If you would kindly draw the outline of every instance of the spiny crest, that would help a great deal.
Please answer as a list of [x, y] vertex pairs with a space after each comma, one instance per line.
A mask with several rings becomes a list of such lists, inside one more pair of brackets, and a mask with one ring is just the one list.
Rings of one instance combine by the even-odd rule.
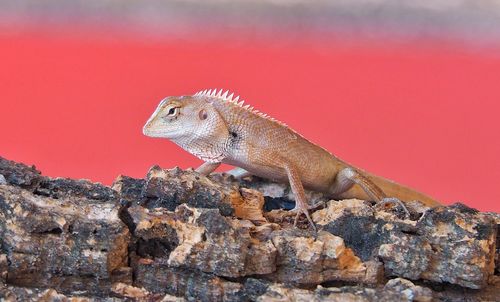
[[217, 89], [208, 89], [197, 92], [193, 96], [199, 96], [210, 97], [215, 98], [223, 102], [227, 102], [236, 106], [238, 106], [250, 112], [258, 115], [269, 120], [277, 123], [286, 127], [288, 127], [287, 125], [255, 109], [249, 105], [244, 105], [244, 100], [239, 100], [239, 96], [234, 97], [234, 93], [230, 93], [227, 89], [224, 93], [221, 88], [218, 92]]
[[225, 101], [239, 105], [243, 105], [244, 101], [239, 101], [239, 96], [234, 97], [234, 93], [229, 94], [229, 90], [225, 91], [224, 93], [222, 89], [218, 91], [216, 90], [218, 89], [209, 89], [201, 91], [200, 91], [193, 95], [196, 96], [203, 96], [216, 98], [222, 101]]

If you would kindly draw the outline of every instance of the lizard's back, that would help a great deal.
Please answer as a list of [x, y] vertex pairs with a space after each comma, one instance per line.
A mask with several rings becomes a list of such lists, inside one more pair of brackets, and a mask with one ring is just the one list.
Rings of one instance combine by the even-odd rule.
[[[215, 102], [214, 105], [221, 114], [233, 136], [227, 157], [222, 162], [242, 168], [254, 175], [280, 182], [288, 182], [287, 173], [281, 164], [283, 160], [293, 164], [299, 172], [302, 183], [306, 189], [331, 194], [336, 177], [340, 171], [346, 168], [354, 169], [377, 186], [389, 197], [395, 197], [403, 201], [419, 200], [430, 206], [441, 205], [436, 200], [422, 193], [382, 177], [374, 175], [355, 167], [336, 157], [328, 151], [309, 141], [284, 124], [256, 111], [239, 106], [229, 106], [223, 103]], [[370, 199], [366, 192], [358, 186], [352, 186], [351, 188], [335, 197], [340, 198], [356, 198], [366, 200]]]
[[287, 173], [281, 164], [284, 160], [292, 164], [299, 172], [304, 187], [310, 190], [328, 193], [338, 171], [346, 167], [344, 163], [322, 148], [310, 142], [284, 124], [268, 117], [237, 106], [226, 106], [216, 103], [215, 106], [222, 116], [229, 128], [233, 137], [227, 158], [223, 162], [240, 167], [255, 175], [281, 182], [287, 182]]

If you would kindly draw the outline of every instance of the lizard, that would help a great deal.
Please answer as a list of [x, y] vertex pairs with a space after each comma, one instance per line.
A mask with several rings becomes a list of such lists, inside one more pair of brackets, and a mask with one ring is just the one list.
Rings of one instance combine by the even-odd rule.
[[167, 138], [185, 150], [204, 161], [195, 171], [205, 175], [212, 173], [223, 163], [238, 167], [228, 172], [238, 178], [253, 175], [274, 181], [289, 184], [295, 199], [295, 207], [292, 211], [295, 215], [294, 226], [303, 212], [314, 230], [316, 228], [309, 214], [309, 207], [304, 189], [321, 192], [336, 198], [355, 198], [365, 200], [381, 201], [388, 196], [404, 202], [418, 200], [431, 207], [441, 205], [438, 201], [422, 193], [379, 176], [369, 173], [342, 160], [323, 148], [311, 142], [283, 123], [255, 109], [229, 91], [211, 89], [200, 91], [192, 95], [166, 97], [161, 101], [143, 128], [143, 134], [150, 137]]

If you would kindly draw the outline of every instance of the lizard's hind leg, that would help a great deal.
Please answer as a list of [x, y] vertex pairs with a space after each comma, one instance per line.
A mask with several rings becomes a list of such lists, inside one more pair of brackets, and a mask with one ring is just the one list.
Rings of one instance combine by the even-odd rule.
[[332, 190], [332, 195], [338, 195], [343, 193], [350, 189], [354, 184], [359, 185], [366, 193], [369, 197], [374, 199], [375, 201], [379, 201], [386, 197], [384, 193], [379, 187], [366, 177], [351, 167], [348, 167], [341, 170], [337, 175], [334, 182]]
[[252, 174], [246, 170], [242, 168], [237, 167], [235, 168], [230, 170], [226, 172], [227, 174], [231, 175], [235, 178], [237, 179], [241, 179], [248, 176], [251, 176]]
[[348, 167], [349, 168], [345, 168], [338, 173], [335, 180], [332, 193], [335, 195], [341, 194], [348, 190], [355, 184], [359, 185], [366, 193], [368, 196], [378, 202], [377, 206], [383, 206], [386, 204], [393, 203], [402, 208], [405, 214], [405, 217], [409, 217], [410, 215], [409, 211], [401, 201], [396, 198], [387, 198], [386, 194], [374, 183], [368, 178], [352, 168]]

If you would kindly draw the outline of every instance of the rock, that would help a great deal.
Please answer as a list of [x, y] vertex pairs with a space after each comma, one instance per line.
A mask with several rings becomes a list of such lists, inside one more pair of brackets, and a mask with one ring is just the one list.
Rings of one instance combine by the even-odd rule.
[[0, 245], [8, 260], [8, 264], [6, 283], [20, 286], [52, 287], [64, 293], [78, 291], [96, 294], [109, 291], [110, 283], [116, 281], [131, 282], [131, 271], [127, 264], [127, 248], [130, 238], [129, 230], [118, 217], [118, 206], [114, 203], [97, 202], [81, 197], [55, 199], [37, 195], [17, 187], [0, 185]]
[[485, 287], [494, 271], [494, 261], [496, 250], [497, 225], [489, 216], [481, 214], [474, 210], [458, 204], [450, 207], [438, 207], [428, 211], [426, 215], [417, 222], [418, 234], [404, 234], [392, 233], [390, 242], [380, 246], [379, 255], [384, 263], [388, 275], [399, 276], [415, 280], [422, 279], [438, 282], [447, 282], [471, 288], [478, 289]]
[[15, 186], [19, 186], [25, 188], [31, 188], [37, 185], [41, 181], [42, 177], [40, 171], [36, 170], [35, 166], [29, 167], [23, 164], [14, 162], [0, 157], [0, 173], [5, 179], [7, 183]]
[[463, 287], [450, 285], [446, 283], [428, 283], [428, 285], [433, 291], [434, 301], [443, 301], [464, 302], [468, 302], [472, 301], [476, 302], [482, 302], [499, 301], [500, 285], [500, 276], [491, 276], [489, 282], [488, 286], [480, 290], [476, 290], [466, 289]]
[[112, 201], [116, 199], [116, 192], [110, 188], [97, 183], [93, 183], [87, 180], [75, 180], [64, 178], [57, 178], [53, 179], [47, 178], [42, 178], [33, 193], [37, 195], [50, 197], [55, 199], [72, 198], [83, 198], [95, 201]]
[[[293, 208], [294, 203], [288, 186], [253, 177], [239, 181], [224, 173], [203, 176], [192, 170], [151, 168], [144, 180], [123, 176], [118, 177], [111, 188], [85, 180], [45, 177], [33, 168], [0, 158], [0, 173], [5, 176], [6, 183], [0, 185], [0, 300], [13, 301], [326, 301], [495, 301], [500, 290], [500, 276], [494, 275], [498, 268], [498, 227], [500, 215], [496, 213], [481, 213], [459, 204], [431, 209], [418, 202], [407, 203], [408, 213], [393, 199], [376, 204], [359, 200], [328, 201], [325, 208], [310, 211], [318, 227], [318, 233], [313, 232], [304, 218], [299, 219], [298, 227], [293, 226], [295, 214], [284, 209]], [[308, 191], [309, 198], [320, 205], [326, 201], [325, 196]]]
[[5, 183], [27, 189], [38, 195], [56, 198], [66, 198], [82, 197], [93, 200], [109, 201], [116, 198], [115, 193], [111, 188], [85, 180], [76, 180], [64, 178], [57, 178], [53, 179], [42, 176], [40, 172], [34, 166], [30, 167], [23, 164], [10, 161], [0, 157], [0, 184], [2, 184], [1, 178], [5, 179]]
[[112, 302], [127, 301], [148, 302], [152, 301], [165, 302], [182, 302], [186, 300], [180, 297], [176, 297], [171, 295], [157, 294], [149, 292], [143, 288], [136, 287], [123, 283], [113, 283], [111, 287], [112, 292], [110, 296], [88, 297], [77, 294], [68, 295], [62, 294], [51, 288], [47, 289], [29, 288], [0, 285], [0, 301], [5, 302], [29, 301], [38, 302], [53, 302], [57, 301], [66, 302]]
[[239, 195], [236, 188], [232, 188], [213, 181], [206, 177], [193, 171], [185, 171], [178, 168], [164, 170], [156, 166], [149, 170], [143, 190], [143, 194], [146, 199], [141, 205], [149, 209], [161, 207], [169, 210], [174, 211], [177, 206], [184, 203], [194, 207], [205, 208], [217, 208], [225, 217], [233, 214], [234, 210], [231, 206], [231, 199], [235, 194]]
[[[325, 230], [344, 239], [347, 246], [352, 248], [361, 259], [365, 261], [379, 257], [384, 264], [386, 275], [406, 278], [414, 280], [428, 280], [438, 282], [446, 282], [476, 289], [482, 288], [487, 285], [488, 279], [494, 272], [494, 264], [497, 228], [496, 224], [490, 216], [479, 213], [462, 205], [458, 205], [425, 210], [420, 212], [426, 213], [417, 220], [401, 220], [396, 214], [378, 209], [363, 201], [355, 200], [346, 200], [338, 202], [329, 202], [328, 207], [313, 214], [314, 221]], [[410, 203], [408, 207], [414, 212]]]
[[281, 282], [299, 284], [319, 284], [327, 281], [340, 280], [354, 282], [364, 282], [366, 276], [367, 268], [351, 249], [345, 247], [343, 239], [326, 232], [319, 232], [317, 239], [301, 234], [296, 230], [288, 230], [286, 231], [277, 231], [272, 234], [272, 241], [278, 252], [277, 271], [272, 274], [272, 279]]
[[130, 298], [137, 300], [144, 300], [152, 295], [151, 294], [146, 290], [144, 288], [140, 288], [132, 286], [128, 284], [118, 282], [113, 284], [111, 289], [113, 293], [123, 297]]
[[[297, 288], [282, 284], [268, 282], [264, 282], [254, 279], [248, 279], [245, 283], [245, 295], [252, 301], [333, 301], [343, 302], [400, 301], [427, 301], [428, 296], [415, 296], [411, 290], [420, 291], [418, 294], [423, 293], [428, 293], [425, 288], [417, 286], [401, 288], [388, 286], [389, 287], [368, 288], [357, 286], [329, 287], [318, 286], [312, 290]], [[418, 300], [414, 297], [423, 298], [423, 300]]]
[[[67, 296], [59, 293], [53, 289], [47, 289], [27, 288], [11, 286], [0, 285], [0, 295], [1, 301], [12, 302], [22, 301], [45, 302], [54, 302], [58, 301], [71, 302], [90, 302], [98, 300], [101, 301], [107, 301], [111, 302], [113, 299], [107, 298], [102, 298], [96, 299], [82, 296], [78, 295]], [[117, 301], [115, 299], [112, 301]]]
[[389, 290], [393, 290], [393, 291], [401, 293], [406, 296], [406, 300], [410, 301], [429, 302], [433, 300], [433, 293], [431, 289], [421, 286], [417, 286], [408, 280], [401, 278], [397, 278], [388, 281], [384, 287], [384, 289]]
[[[239, 182], [234, 180], [234, 178], [228, 178], [222, 175], [222, 179], [216, 172], [213, 177], [218, 179], [223, 182], [228, 182], [233, 181], [232, 183], [242, 187], [252, 189], [260, 192], [264, 195], [265, 201], [265, 211], [267, 212], [279, 209], [292, 210], [295, 206], [295, 199], [293, 193], [288, 185], [281, 183], [277, 183], [254, 176], [250, 176], [243, 179]], [[309, 204], [315, 205], [329, 201], [328, 197], [321, 193], [306, 190], [306, 196]]]
[[[375, 282], [375, 280], [367, 280], [367, 267], [350, 249], [345, 247], [342, 239], [323, 231], [315, 239], [297, 230], [282, 231], [275, 227], [257, 227], [249, 222], [223, 217], [217, 210], [191, 208], [185, 204], [180, 206], [173, 212], [160, 209], [150, 210], [137, 206], [132, 206], [128, 210], [136, 226], [134, 235], [143, 240], [139, 245], [138, 253], [143, 257], [160, 258], [171, 267], [185, 267], [215, 274], [219, 276], [233, 278], [254, 275], [265, 275], [279, 282], [291, 282], [301, 284], [317, 284], [328, 281], [339, 280], [358, 282]], [[142, 244], [150, 248], [141, 248]]]
[[339, 201], [330, 201], [325, 209], [317, 211], [312, 215], [313, 219], [322, 229], [331, 233], [344, 239], [347, 246], [353, 249], [358, 256], [364, 261], [374, 259], [381, 244], [389, 241], [389, 237], [392, 232], [415, 232], [415, 221], [405, 221], [398, 219], [396, 215], [382, 211], [378, 213], [369, 202], [352, 199]]
[[256, 224], [262, 224], [267, 222], [263, 214], [264, 198], [263, 194], [258, 191], [251, 189], [241, 188], [240, 192], [241, 198], [236, 197], [231, 199], [231, 204], [235, 211], [234, 215], [239, 218], [244, 219], [250, 220]]
[[5, 178], [1, 173], [0, 176], [0, 185], [4, 185], [8, 183], [7, 182]]
[[136, 179], [131, 177], [120, 175], [114, 182], [112, 185], [112, 189], [117, 192], [121, 199], [128, 203], [132, 203], [141, 204], [146, 202], [143, 192], [145, 184], [146, 184], [146, 180], [142, 179]]
[[8, 266], [8, 262], [7, 255], [5, 254], [0, 254], [0, 283], [5, 283], [7, 279]]
[[158, 167], [152, 167], [148, 173], [142, 192], [142, 198], [147, 198], [140, 205], [149, 208], [161, 207], [173, 211], [179, 205], [183, 203], [198, 208], [217, 208], [223, 216], [228, 216], [233, 215], [242, 219], [247, 219], [257, 223], [266, 223], [263, 213], [264, 198], [261, 192], [252, 189], [240, 188], [237, 183], [229, 182], [226, 177], [224, 182], [218, 182], [191, 170], [184, 171], [177, 168], [164, 170]]
[[496, 275], [500, 275], [500, 213], [485, 213], [485, 215], [492, 217], [497, 226], [497, 232], [496, 245], [495, 264], [495, 273]]
[[79, 301], [89, 301], [90, 299], [73, 298], [69, 299], [64, 295], [63, 294], [59, 294], [56, 290], [52, 289], [47, 289], [38, 296], [38, 301], [43, 302], [62, 301], [66, 300]]
[[188, 270], [180, 268], [171, 268], [168, 264], [161, 260], [155, 260], [133, 257], [133, 263], [136, 280], [135, 285], [140, 287], [144, 287], [148, 291], [156, 293], [167, 293], [171, 295], [184, 297], [190, 301], [245, 301], [240, 298], [242, 287], [241, 283], [228, 281], [215, 275], [194, 270]]
[[138, 247], [138, 254], [144, 257], [162, 258], [172, 267], [185, 267], [215, 274], [220, 276], [233, 278], [249, 275], [270, 273], [276, 269], [275, 259], [276, 255], [276, 249], [269, 239], [263, 242], [253, 237], [252, 229], [254, 225], [247, 221], [230, 219], [222, 216], [217, 209], [196, 209], [183, 204], [173, 212], [162, 209], [150, 210], [137, 206], [132, 206], [128, 210], [136, 227], [134, 233], [140, 240]]
[[146, 289], [132, 286], [124, 283], [116, 283], [112, 285], [112, 290], [114, 294], [121, 298], [130, 299], [141, 302], [142, 301], [149, 301], [174, 302], [182, 302], [186, 299], [169, 295], [154, 294], [147, 291]]

